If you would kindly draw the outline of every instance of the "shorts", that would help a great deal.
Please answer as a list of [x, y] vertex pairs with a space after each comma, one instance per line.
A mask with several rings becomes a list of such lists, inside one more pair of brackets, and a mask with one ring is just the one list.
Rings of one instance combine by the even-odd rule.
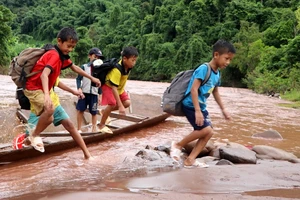
[[[112, 90], [113, 89], [108, 86], [104, 84], [101, 88], [102, 88], [102, 98], [101, 105], [106, 105], [115, 106], [117, 105], [116, 100], [113, 94]], [[127, 100], [131, 100], [130, 99], [127, 93], [126, 92], [125, 90], [123, 93], [119, 95], [121, 101], [123, 102]]]
[[204, 129], [204, 128], [209, 126], [212, 127], [212, 124], [210, 119], [209, 114], [207, 110], [203, 111], [201, 111], [203, 115], [204, 119], [204, 122], [202, 126], [198, 126], [195, 122], [196, 122], [195, 117], [195, 109], [193, 108], [187, 107], [183, 105], [182, 107], [183, 111], [184, 112], [187, 119], [192, 126], [193, 126], [194, 130], [200, 130]]
[[25, 89], [24, 92], [25, 96], [29, 99], [31, 107], [32, 107], [34, 111], [33, 111], [35, 115], [40, 116], [42, 113], [44, 109], [44, 94], [42, 90], [29, 90]]
[[86, 110], [88, 106], [89, 109], [89, 111], [92, 115], [96, 115], [97, 114], [98, 104], [98, 95], [91, 94], [85, 93], [84, 92], [85, 98], [83, 99], [79, 99], [76, 105], [76, 109], [82, 112]]
[[[65, 111], [61, 105], [60, 105], [55, 108], [53, 116], [54, 118], [53, 122], [54, 126], [57, 126], [61, 124], [61, 121], [69, 118], [68, 114]], [[30, 129], [34, 129], [38, 122], [39, 118], [40, 117], [31, 112], [30, 113], [28, 121], [28, 124]], [[26, 135], [30, 134], [28, 133], [30, 132], [26, 131]]]

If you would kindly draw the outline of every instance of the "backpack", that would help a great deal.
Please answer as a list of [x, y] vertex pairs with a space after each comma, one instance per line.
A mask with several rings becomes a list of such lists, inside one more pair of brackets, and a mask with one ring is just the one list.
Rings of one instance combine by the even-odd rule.
[[[162, 101], [162, 107], [163, 111], [175, 116], [183, 116], [185, 115], [182, 110], [182, 101], [191, 93], [185, 94], [185, 93], [188, 87], [191, 78], [193, 74], [196, 69], [191, 69], [193, 70], [189, 70], [183, 71], [178, 73], [172, 81], [169, 87], [167, 87], [163, 94]], [[205, 77], [201, 84], [201, 86], [207, 83], [208, 79], [209, 79], [211, 74], [211, 69], [207, 62], [206, 64], [207, 68], [208, 69]]]
[[9, 67], [9, 71], [8, 75], [11, 76], [12, 79], [19, 89], [20, 88], [25, 88], [26, 79], [31, 76], [35, 74], [41, 72], [39, 71], [38, 71], [30, 73], [35, 64], [44, 53], [51, 49], [54, 49], [53, 45], [49, 44], [48, 44], [41, 48], [29, 48], [25, 49], [17, 56], [13, 58], [11, 62]]
[[103, 62], [99, 62], [99, 59], [94, 60], [91, 64], [91, 66], [92, 76], [99, 79], [101, 83], [101, 85], [105, 84], [105, 80], [108, 73], [114, 68], [117, 68], [122, 74], [122, 66], [117, 62], [120, 61], [116, 58], [112, 58], [112, 59], [107, 60], [102, 63]]
[[9, 71], [8, 75], [12, 78], [13, 82], [17, 85], [16, 95], [16, 99], [18, 99], [19, 104], [21, 107], [21, 109], [30, 110], [30, 103], [28, 99], [24, 94], [23, 88], [24, 89], [25, 88], [26, 80], [29, 77], [35, 74], [41, 72], [39, 71], [34, 72], [30, 73], [35, 64], [43, 54], [47, 52], [49, 50], [54, 49], [54, 46], [50, 44], [47, 44], [43, 46], [45, 47], [39, 48], [29, 48], [25, 49], [17, 56], [13, 58], [11, 62], [9, 67]]

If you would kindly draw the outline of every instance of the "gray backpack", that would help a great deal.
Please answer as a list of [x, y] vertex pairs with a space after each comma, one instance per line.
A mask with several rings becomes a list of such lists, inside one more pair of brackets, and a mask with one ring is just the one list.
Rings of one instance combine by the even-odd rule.
[[[163, 111], [172, 115], [177, 116], [183, 116], [185, 115], [182, 110], [182, 102], [190, 93], [190, 92], [186, 94], [185, 93], [187, 89], [191, 78], [195, 70], [196, 69], [191, 69], [193, 70], [189, 70], [183, 71], [178, 73], [172, 81], [169, 87], [164, 91], [162, 99], [162, 105]], [[202, 83], [201, 82], [201, 86], [203, 85], [207, 82], [210, 77], [211, 73], [211, 69], [208, 63], [205, 63], [207, 67], [207, 72], [205, 77]]]

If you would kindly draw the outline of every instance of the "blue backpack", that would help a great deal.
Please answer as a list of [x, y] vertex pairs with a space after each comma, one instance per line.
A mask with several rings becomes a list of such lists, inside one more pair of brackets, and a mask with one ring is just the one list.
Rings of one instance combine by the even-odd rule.
[[[191, 78], [193, 74], [196, 69], [191, 69], [193, 70], [189, 70], [183, 71], [178, 73], [172, 81], [169, 87], [167, 87], [163, 94], [162, 101], [162, 105], [161, 105], [164, 112], [168, 113], [175, 116], [183, 116], [185, 115], [182, 110], [182, 102], [190, 93], [190, 92], [186, 94], [185, 93], [187, 89]], [[207, 72], [205, 77], [202, 83], [201, 82], [201, 86], [205, 84], [208, 80], [210, 77], [211, 73], [211, 69], [208, 63], [205, 63], [207, 67]]]

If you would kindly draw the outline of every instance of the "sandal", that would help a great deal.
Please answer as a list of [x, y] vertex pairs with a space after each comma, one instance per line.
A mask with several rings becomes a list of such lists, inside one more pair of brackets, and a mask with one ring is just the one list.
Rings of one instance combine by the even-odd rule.
[[196, 161], [191, 165], [184, 165], [185, 168], [190, 168], [188, 169], [193, 168], [207, 168], [210, 166], [205, 163], [199, 162], [198, 160], [194, 160]]
[[43, 142], [41, 137], [39, 136], [34, 137], [30, 135], [29, 134], [28, 139], [31, 143], [31, 146], [38, 151], [42, 152], [43, 153], [45, 151]]
[[175, 147], [175, 143], [173, 140], [171, 144], [170, 155], [171, 157], [174, 161], [179, 162], [181, 154], [181, 150]]
[[106, 126], [105, 126], [99, 130], [99, 132], [104, 133], [113, 134], [112, 130], [110, 129]]

